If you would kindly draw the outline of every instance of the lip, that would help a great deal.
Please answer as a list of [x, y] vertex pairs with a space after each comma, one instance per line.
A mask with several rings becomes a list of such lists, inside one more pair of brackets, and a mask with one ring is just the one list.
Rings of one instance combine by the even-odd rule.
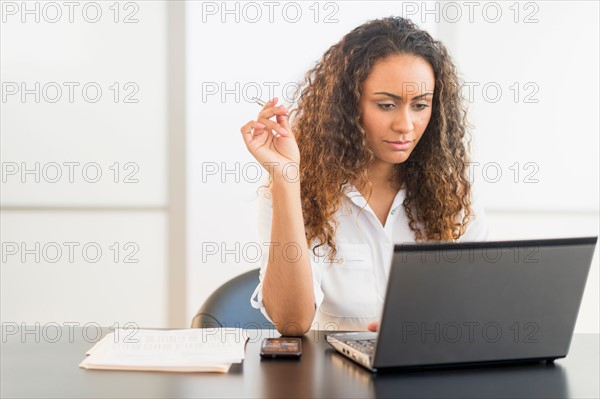
[[400, 151], [406, 150], [410, 148], [412, 141], [385, 141], [392, 149]]

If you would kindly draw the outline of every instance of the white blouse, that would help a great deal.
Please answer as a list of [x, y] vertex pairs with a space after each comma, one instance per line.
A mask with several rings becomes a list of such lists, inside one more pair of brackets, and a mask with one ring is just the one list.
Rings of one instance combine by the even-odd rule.
[[[396, 194], [384, 227], [366, 201], [353, 185], [347, 184], [344, 188], [345, 195], [335, 217], [339, 223], [335, 238], [338, 251], [336, 258], [338, 262], [333, 264], [324, 257], [314, 255], [310, 247], [310, 253], [316, 310], [311, 329], [320, 330], [349, 330], [366, 331], [368, 323], [379, 320], [383, 305], [393, 252], [394, 244], [411, 243], [416, 242], [414, 232], [408, 227], [408, 220], [403, 205], [406, 191], [402, 189]], [[272, 322], [265, 309], [262, 299], [262, 283], [266, 271], [269, 251], [268, 246], [263, 244], [270, 242], [272, 215], [272, 197], [266, 189], [259, 189], [259, 201], [258, 238], [263, 250], [260, 261], [260, 281], [250, 299], [251, 305], [262, 312], [267, 319]], [[464, 234], [456, 241], [486, 241], [488, 236], [488, 227], [483, 209], [474, 191], [472, 197], [473, 216]], [[322, 246], [318, 251], [323, 254], [325, 250]]]

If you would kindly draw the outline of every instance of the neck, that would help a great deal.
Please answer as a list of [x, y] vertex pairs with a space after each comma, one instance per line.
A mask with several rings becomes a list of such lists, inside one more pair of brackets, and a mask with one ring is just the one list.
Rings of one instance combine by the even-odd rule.
[[368, 175], [370, 180], [374, 186], [386, 186], [393, 180], [394, 164], [385, 163], [380, 161], [375, 161], [371, 166], [368, 171]]
[[394, 188], [398, 190], [402, 184], [400, 182], [396, 181], [397, 177], [395, 179], [394, 172], [394, 165], [389, 163], [383, 162], [377, 160], [368, 168], [367, 175], [374, 189], [387, 189]]

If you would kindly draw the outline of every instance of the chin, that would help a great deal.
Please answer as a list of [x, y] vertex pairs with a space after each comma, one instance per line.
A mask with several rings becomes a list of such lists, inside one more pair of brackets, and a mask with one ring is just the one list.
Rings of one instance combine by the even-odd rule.
[[399, 154], [395, 154], [394, 156], [388, 157], [387, 161], [390, 163], [394, 164], [398, 164], [406, 162], [409, 158], [411, 154], [410, 152], [402, 152]]
[[395, 164], [401, 164], [407, 161], [409, 157], [405, 157], [400, 160], [395, 160], [397, 161], [391, 163]]

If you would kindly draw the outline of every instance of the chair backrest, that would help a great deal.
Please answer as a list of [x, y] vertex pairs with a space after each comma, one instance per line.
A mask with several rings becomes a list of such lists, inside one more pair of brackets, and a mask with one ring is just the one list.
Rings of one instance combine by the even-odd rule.
[[192, 328], [200, 328], [233, 327], [251, 329], [271, 329], [275, 326], [266, 319], [260, 311], [252, 307], [250, 303], [250, 298], [259, 282], [259, 268], [249, 271], [232, 279], [218, 288], [215, 292], [213, 292], [200, 308], [192, 321]]

